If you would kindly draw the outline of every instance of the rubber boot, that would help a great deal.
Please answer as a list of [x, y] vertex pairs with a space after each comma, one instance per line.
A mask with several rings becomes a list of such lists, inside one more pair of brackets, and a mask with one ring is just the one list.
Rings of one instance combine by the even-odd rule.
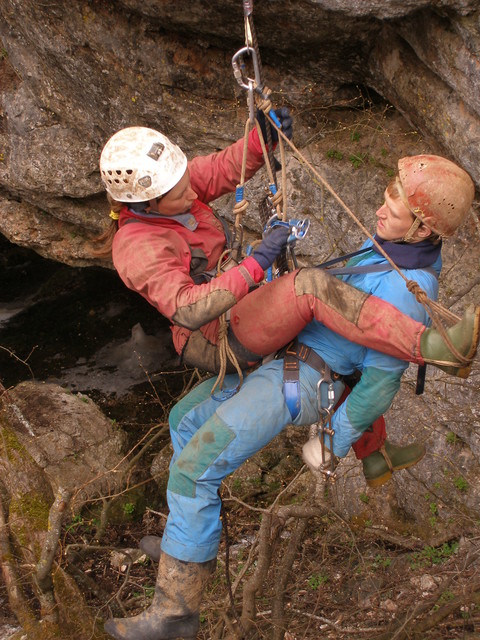
[[139, 546], [140, 550], [148, 556], [152, 561], [157, 562], [159, 561], [161, 552], [161, 537], [157, 536], [149, 535], [151, 536], [144, 536], [140, 541]]
[[425, 362], [433, 364], [447, 373], [462, 378], [467, 378], [471, 370], [471, 363], [476, 353], [478, 345], [480, 332], [480, 308], [472, 305], [467, 308], [461, 321], [448, 329], [447, 334], [457, 350], [469, 360], [470, 364], [460, 364], [448, 348], [439, 332], [434, 329], [426, 329], [422, 335], [420, 343], [420, 350]]
[[104, 628], [107, 633], [118, 640], [172, 640], [180, 637], [186, 640], [195, 640], [199, 625], [199, 612], [201, 600], [206, 581], [216, 566], [216, 560], [200, 563], [184, 562], [161, 552], [154, 598], [150, 606], [142, 613], [131, 618], [114, 618], [107, 621]]
[[414, 443], [404, 446], [404, 447], [385, 441], [384, 446], [378, 451], [371, 454], [362, 460], [363, 466], [363, 471], [368, 485], [372, 487], [377, 487], [386, 483], [392, 476], [393, 471], [401, 470], [412, 466], [419, 462], [424, 456], [426, 452], [424, 445], [419, 443]]

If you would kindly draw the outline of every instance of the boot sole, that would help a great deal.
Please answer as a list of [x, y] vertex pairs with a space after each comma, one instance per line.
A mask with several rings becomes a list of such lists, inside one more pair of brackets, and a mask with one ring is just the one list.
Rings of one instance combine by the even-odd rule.
[[[390, 469], [382, 475], [370, 479], [366, 479], [367, 485], [371, 487], [378, 487], [383, 485], [390, 480], [393, 474]], [[413, 466], [422, 460], [426, 453], [425, 450], [422, 455], [414, 460], [401, 465], [394, 466], [392, 471], [399, 471]]]

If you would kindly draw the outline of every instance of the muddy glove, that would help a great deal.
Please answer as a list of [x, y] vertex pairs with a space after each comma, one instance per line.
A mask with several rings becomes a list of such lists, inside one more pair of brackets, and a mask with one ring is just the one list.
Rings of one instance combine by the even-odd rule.
[[[293, 134], [293, 120], [287, 107], [283, 107], [275, 110], [275, 113], [282, 126], [282, 131], [287, 138], [291, 141]], [[260, 126], [264, 140], [267, 142], [267, 125], [270, 126], [272, 133], [272, 144], [278, 143], [278, 133], [275, 127], [272, 127], [269, 122], [267, 122], [263, 111], [259, 109], [256, 113], [256, 117], [260, 125]]]
[[273, 228], [271, 232], [267, 235], [253, 252], [253, 257], [258, 263], [264, 271], [269, 268], [280, 253], [285, 248], [290, 232], [290, 228], [282, 226], [278, 226]]

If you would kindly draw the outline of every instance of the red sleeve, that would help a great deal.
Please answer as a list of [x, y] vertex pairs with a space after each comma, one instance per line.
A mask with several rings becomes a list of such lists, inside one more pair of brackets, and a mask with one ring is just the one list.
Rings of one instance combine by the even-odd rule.
[[[240, 180], [243, 156], [244, 139], [243, 138], [221, 151], [205, 156], [199, 156], [189, 162], [190, 176], [192, 187], [197, 194], [201, 202], [208, 203], [226, 193], [233, 192]], [[246, 180], [253, 176], [258, 169], [265, 164], [257, 130], [253, 129], [249, 134], [247, 152]]]
[[189, 246], [178, 234], [173, 231], [141, 224], [130, 224], [123, 227], [116, 234], [113, 246], [113, 259], [115, 267], [126, 286], [139, 293], [173, 323], [195, 330], [221, 315], [249, 292], [251, 286], [261, 281], [264, 275], [263, 271], [254, 258], [250, 257], [237, 266], [204, 284], [195, 284], [189, 274], [191, 256]]

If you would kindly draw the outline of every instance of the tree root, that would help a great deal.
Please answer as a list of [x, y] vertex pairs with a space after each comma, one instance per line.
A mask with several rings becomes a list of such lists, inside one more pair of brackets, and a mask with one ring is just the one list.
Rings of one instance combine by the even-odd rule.
[[[276, 508], [272, 505], [271, 511], [264, 514], [262, 520], [258, 536], [258, 558], [256, 568], [249, 580], [245, 584], [243, 592], [243, 606], [240, 620], [243, 629], [248, 632], [253, 628], [256, 615], [256, 596], [261, 594], [271, 563], [273, 551], [280, 532], [290, 518], [303, 519], [322, 516], [327, 511], [323, 508], [313, 507], [302, 505], [287, 505]], [[294, 554], [294, 548], [290, 548], [277, 579], [281, 584], [285, 584], [293, 562]], [[277, 628], [281, 628], [283, 624], [283, 596], [277, 595], [275, 617]], [[298, 548], [299, 541], [295, 539], [293, 547]], [[302, 530], [301, 526], [298, 533]]]

